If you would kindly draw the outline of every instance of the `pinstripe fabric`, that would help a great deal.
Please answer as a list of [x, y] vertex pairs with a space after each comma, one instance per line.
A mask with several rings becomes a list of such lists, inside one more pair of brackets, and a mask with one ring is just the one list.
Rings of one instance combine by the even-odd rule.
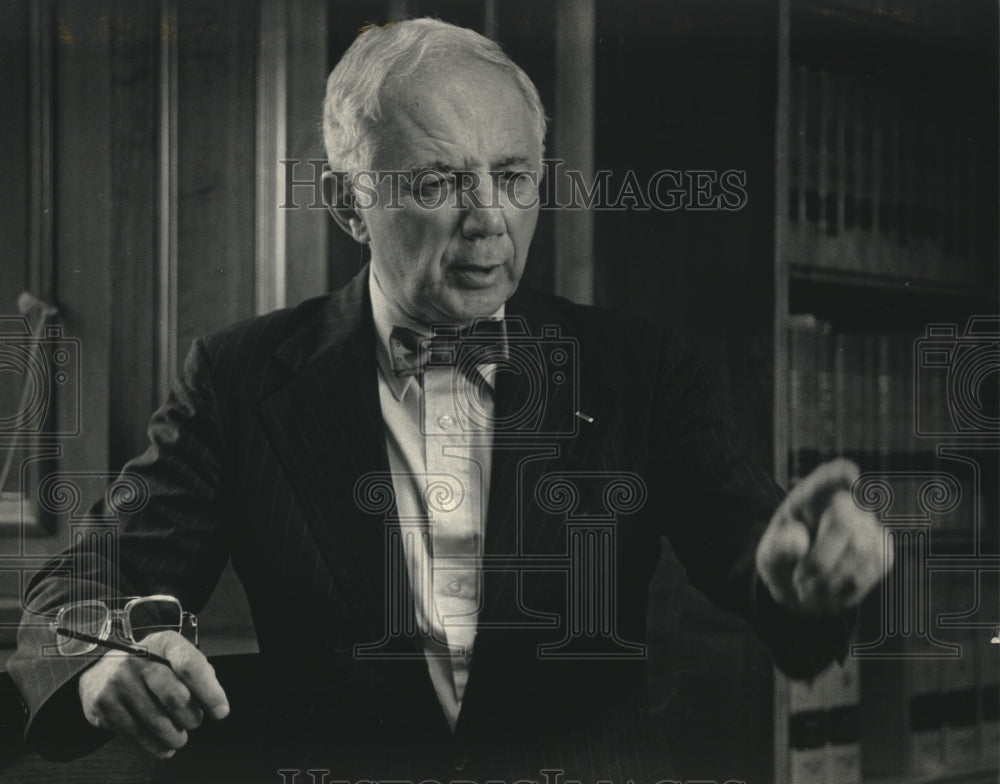
[[556, 366], [553, 353], [542, 351], [545, 382], [505, 372], [497, 377], [496, 407], [501, 420], [534, 405], [538, 411], [519, 432], [497, 426], [484, 548], [487, 559], [475, 657], [454, 737], [437, 702], [412, 622], [412, 596], [390, 579], [386, 542], [398, 533], [391, 502], [356, 494], [359, 477], [389, 471], [378, 398], [367, 267], [345, 289], [195, 341], [182, 377], [151, 422], [149, 450], [125, 467], [151, 488], [142, 508], [120, 514], [119, 565], [104, 563], [76, 550], [64, 553], [32, 581], [11, 671], [32, 713], [27, 740], [47, 756], [71, 757], [106, 739], [84, 722], [75, 699], [75, 677], [88, 662], [44, 657], [46, 614], [66, 600], [70, 578], [104, 585], [117, 565], [121, 590], [133, 593], [171, 592], [196, 613], [207, 600], [228, 557], [247, 591], [269, 679], [259, 687], [271, 721], [256, 742], [262, 781], [276, 781], [278, 767], [330, 769], [332, 779], [538, 779], [544, 767], [584, 781], [645, 781], [665, 765], [646, 740], [640, 659], [560, 659], [539, 656], [540, 646], [558, 644], [567, 630], [543, 620], [568, 616], [565, 572], [519, 569], [528, 559], [566, 560], [568, 517], [544, 498], [545, 481], [557, 474], [582, 476], [572, 515], [585, 519], [607, 518], [608, 496], [592, 478], [633, 474], [645, 480], [646, 504], [614, 518], [615, 624], [619, 642], [644, 641], [648, 584], [667, 535], [694, 585], [721, 606], [755, 620], [781, 666], [796, 674], [812, 673], [843, 649], [849, 619], [818, 623], [791, 617], [772, 604], [753, 573], [753, 552], [781, 492], [741, 449], [713, 410], [709, 385], [686, 345], [673, 331], [659, 335], [637, 319], [523, 291], [508, 302], [508, 317], [521, 317], [528, 331], [511, 342], [570, 341], [578, 361]]

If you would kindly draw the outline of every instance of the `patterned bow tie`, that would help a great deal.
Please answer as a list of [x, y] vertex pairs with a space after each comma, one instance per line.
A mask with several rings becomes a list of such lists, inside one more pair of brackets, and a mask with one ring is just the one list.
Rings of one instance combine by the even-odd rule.
[[451, 367], [456, 368], [477, 382], [484, 381], [478, 369], [481, 365], [495, 364], [508, 358], [506, 331], [503, 320], [478, 321], [473, 327], [441, 331], [429, 338], [405, 327], [394, 326], [390, 335], [390, 360], [392, 371], [396, 377], [414, 376], [420, 378], [426, 368]]

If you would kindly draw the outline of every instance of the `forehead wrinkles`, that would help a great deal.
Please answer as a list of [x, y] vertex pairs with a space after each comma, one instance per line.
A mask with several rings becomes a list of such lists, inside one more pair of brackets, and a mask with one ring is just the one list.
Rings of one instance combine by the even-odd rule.
[[[395, 158], [418, 154], [432, 154], [436, 157], [461, 155], [464, 146], [468, 145], [472, 131], [470, 124], [458, 122], [456, 118], [448, 116], [447, 107], [442, 107], [443, 111], [437, 111], [440, 101], [416, 101], [411, 97], [405, 97], [398, 103], [393, 104], [386, 113], [387, 120], [385, 138], [385, 151]], [[409, 161], [402, 160], [398, 163], [404, 164]]]
[[379, 157], [402, 165], [425, 162], [427, 160], [399, 160], [408, 155], [429, 156], [456, 166], [467, 166], [474, 163], [489, 165], [491, 156], [529, 153], [530, 149], [508, 149], [508, 145], [523, 146], [531, 140], [519, 138], [530, 125], [528, 104], [513, 78], [498, 67], [488, 63], [447, 61], [442, 63], [424, 63], [414, 73], [394, 78], [385, 84], [383, 96], [384, 115]]

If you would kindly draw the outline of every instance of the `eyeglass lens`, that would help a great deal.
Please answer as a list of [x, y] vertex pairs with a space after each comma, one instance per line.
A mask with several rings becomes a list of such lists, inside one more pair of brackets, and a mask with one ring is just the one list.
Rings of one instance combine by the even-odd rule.
[[[110, 612], [104, 602], [92, 601], [78, 603], [65, 607], [60, 613], [58, 622], [59, 626], [81, 633], [102, 638], [108, 636]], [[95, 646], [91, 643], [57, 634], [57, 648], [62, 655], [78, 655], [93, 650]]]
[[181, 631], [181, 606], [175, 601], [151, 599], [144, 599], [132, 604], [129, 611], [128, 620], [134, 642], [140, 642], [146, 637], [156, 632], [167, 630]]

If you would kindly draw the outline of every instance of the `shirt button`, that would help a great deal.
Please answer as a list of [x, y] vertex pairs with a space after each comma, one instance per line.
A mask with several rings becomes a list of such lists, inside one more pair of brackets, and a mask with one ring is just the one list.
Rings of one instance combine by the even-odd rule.
[[447, 586], [447, 590], [452, 596], [456, 596], [460, 593], [461, 589], [461, 584], [459, 580], [455, 579], [450, 582]]
[[440, 428], [446, 430], [451, 429], [456, 421], [450, 416], [448, 415], [443, 415], [438, 418], [437, 422]]

